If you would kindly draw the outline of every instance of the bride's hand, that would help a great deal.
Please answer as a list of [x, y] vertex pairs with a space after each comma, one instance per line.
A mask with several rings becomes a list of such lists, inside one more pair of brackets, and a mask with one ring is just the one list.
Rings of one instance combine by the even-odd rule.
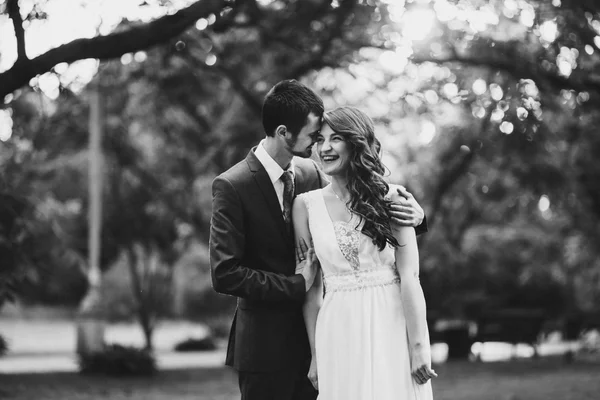
[[318, 378], [316, 361], [315, 357], [312, 357], [308, 374], [308, 378], [312, 384], [314, 388], [318, 391]]
[[296, 249], [296, 266], [295, 273], [300, 274], [304, 277], [306, 291], [308, 291], [314, 282], [316, 276], [318, 264], [314, 250], [311, 246], [309, 249], [304, 240], [301, 237], [298, 246]]
[[424, 384], [430, 379], [439, 376], [435, 372], [431, 367], [431, 357], [430, 350], [429, 346], [418, 345], [411, 348], [411, 373], [414, 379], [420, 384]]

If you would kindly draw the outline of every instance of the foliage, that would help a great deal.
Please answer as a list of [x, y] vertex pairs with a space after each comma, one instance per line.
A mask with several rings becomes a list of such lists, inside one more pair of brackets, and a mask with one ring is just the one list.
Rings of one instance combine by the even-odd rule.
[[[597, 196], [600, 179], [590, 151], [597, 147], [598, 135], [590, 131], [600, 116], [596, 106], [600, 97], [596, 71], [600, 60], [596, 37], [600, 19], [599, 5], [588, 1], [562, 1], [560, 6], [538, 1], [508, 2], [442, 1], [406, 4], [401, 12], [404, 23], [420, 16], [433, 27], [423, 40], [406, 40], [414, 32], [397, 30], [391, 21], [383, 31], [386, 48], [395, 52], [363, 52], [362, 65], [348, 68], [354, 76], [350, 78], [337, 71], [327, 73], [320, 83], [337, 101], [361, 105], [375, 102], [379, 111], [375, 113], [392, 161], [393, 179], [404, 181], [425, 205], [431, 232], [421, 238], [422, 274], [428, 305], [449, 315], [473, 316], [487, 308], [510, 307], [539, 307], [553, 314], [569, 314], [579, 309], [592, 310], [600, 290], [597, 268], [598, 253], [587, 244], [600, 238]], [[368, 68], [387, 58], [396, 61], [397, 68], [389, 61], [378, 75]], [[346, 88], [331, 83], [336, 75], [344, 77]], [[367, 89], [356, 96], [358, 86]]]
[[14, 197], [7, 194], [0, 194], [0, 260], [2, 260], [2, 268], [0, 268], [0, 308], [5, 301], [14, 301], [16, 290], [20, 276], [18, 268], [18, 255], [15, 250], [17, 246], [15, 242], [18, 240], [18, 234], [15, 234], [15, 225], [18, 220], [18, 216], [23, 207], [23, 203], [19, 203]]
[[[102, 301], [103, 317], [112, 322], [133, 321], [139, 318], [138, 299], [132, 289], [132, 282], [131, 271], [127, 260], [124, 255], [114, 265], [111, 269], [104, 273], [102, 288]], [[143, 266], [138, 265], [140, 275], [148, 272], [148, 276], [144, 278], [144, 292], [141, 297], [144, 306], [152, 317], [152, 328], [156, 325], [158, 318], [173, 316], [171, 304], [171, 272], [169, 267], [158, 265], [156, 270], [144, 272]]]
[[134, 347], [111, 344], [106, 346], [105, 350], [89, 354], [80, 354], [78, 361], [81, 373], [90, 374], [107, 375], [121, 377], [146, 376], [153, 375], [156, 371], [156, 362], [153, 354], [145, 349], [139, 349]]
[[[260, 136], [260, 98], [272, 83], [284, 76], [298, 76], [325, 63], [342, 62], [357, 44], [369, 37], [359, 27], [344, 24], [352, 18], [363, 27], [369, 25], [373, 7], [349, 1], [339, 8], [302, 2], [290, 2], [290, 8], [262, 7], [250, 10], [241, 5], [232, 10], [240, 21], [249, 16], [248, 24], [233, 24], [231, 20], [217, 21], [204, 30], [195, 29], [185, 32], [179, 39], [147, 52], [147, 60], [124, 65], [118, 62], [104, 64], [95, 80], [106, 99], [106, 127], [104, 141], [107, 178], [104, 185], [101, 267], [106, 270], [123, 254], [127, 254], [136, 271], [145, 268], [145, 257], [158, 251], [161, 263], [172, 263], [192, 233], [206, 240], [210, 215], [210, 182], [214, 176], [244, 155]], [[69, 255], [71, 262], [67, 265], [84, 269], [87, 252], [87, 209], [86, 172], [87, 90], [77, 95], [65, 86], [61, 86], [60, 99], [52, 102], [27, 90], [15, 94], [10, 103], [14, 128], [11, 141], [25, 143], [29, 155], [37, 157], [35, 165], [27, 165], [15, 173], [22, 176], [33, 170], [28, 182], [35, 205], [47, 203], [61, 211], [72, 210], [65, 220], [59, 220], [56, 212], [47, 216], [57, 226], [43, 242], [57, 244], [51, 247]], [[123, 32], [133, 28], [135, 24], [125, 23], [116, 30]], [[345, 29], [354, 31], [347, 41], [340, 41]], [[29, 271], [36, 277], [45, 276], [37, 266]], [[310, 35], [295, 35], [297, 29], [306, 30], [311, 25]], [[208, 61], [214, 57], [219, 61], [213, 69]], [[51, 252], [45, 246], [37, 251], [42, 255]], [[52, 265], [48, 271], [60, 270]]]
[[[18, 139], [4, 146], [0, 163], [1, 168], [0, 177], [0, 248], [2, 263], [0, 271], [0, 306], [5, 299], [14, 299], [16, 294], [40, 301], [52, 301], [53, 296], [60, 297], [60, 303], [74, 303], [70, 294], [84, 291], [78, 255], [63, 246], [61, 233], [58, 226], [68, 222], [77, 209], [77, 204], [73, 202], [62, 202], [54, 197], [58, 192], [47, 193], [42, 197], [37, 195], [44, 192], [45, 176], [42, 156], [24, 142]], [[15, 105], [17, 110], [23, 105], [29, 100], [24, 96], [21, 103]], [[42, 280], [45, 284], [32, 291]], [[24, 123], [23, 130], [32, 126]], [[23, 117], [29, 114], [24, 110]]]

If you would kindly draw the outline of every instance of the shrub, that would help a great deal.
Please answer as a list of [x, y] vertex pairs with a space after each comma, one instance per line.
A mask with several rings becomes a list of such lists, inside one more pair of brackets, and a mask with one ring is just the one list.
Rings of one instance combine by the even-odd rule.
[[80, 372], [86, 374], [99, 374], [123, 377], [130, 376], [149, 376], [156, 372], [156, 362], [153, 355], [150, 351], [143, 349], [115, 344], [111, 344], [106, 346], [105, 350], [89, 354], [82, 354], [78, 357]]
[[5, 338], [1, 335], [0, 336], [0, 357], [4, 356], [8, 351], [8, 343]]
[[226, 315], [230, 318], [234, 313], [236, 306], [237, 299], [235, 297], [217, 293], [210, 285], [200, 290], [190, 290], [186, 293], [185, 302], [185, 315], [189, 318], [199, 320], [203, 320], [217, 316]]
[[210, 336], [201, 339], [197, 338], [189, 338], [177, 344], [174, 348], [175, 351], [180, 352], [206, 351], [215, 350], [217, 347], [217, 345], [214, 338]]

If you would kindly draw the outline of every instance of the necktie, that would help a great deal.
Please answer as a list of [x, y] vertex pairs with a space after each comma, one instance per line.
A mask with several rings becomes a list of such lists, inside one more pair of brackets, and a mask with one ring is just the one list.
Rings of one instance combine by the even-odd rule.
[[288, 233], [291, 232], [291, 211], [293, 199], [294, 191], [294, 184], [293, 173], [289, 170], [285, 170], [280, 178], [284, 185], [283, 196], [283, 217], [287, 227]]

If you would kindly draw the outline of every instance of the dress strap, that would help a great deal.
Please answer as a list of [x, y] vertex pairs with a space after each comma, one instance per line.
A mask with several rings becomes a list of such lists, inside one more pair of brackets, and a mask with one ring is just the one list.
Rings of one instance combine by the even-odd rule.
[[318, 192], [318, 190], [314, 190], [312, 191], [299, 194], [296, 198], [302, 200], [304, 203], [309, 213], [314, 212], [315, 202], [315, 196]]

